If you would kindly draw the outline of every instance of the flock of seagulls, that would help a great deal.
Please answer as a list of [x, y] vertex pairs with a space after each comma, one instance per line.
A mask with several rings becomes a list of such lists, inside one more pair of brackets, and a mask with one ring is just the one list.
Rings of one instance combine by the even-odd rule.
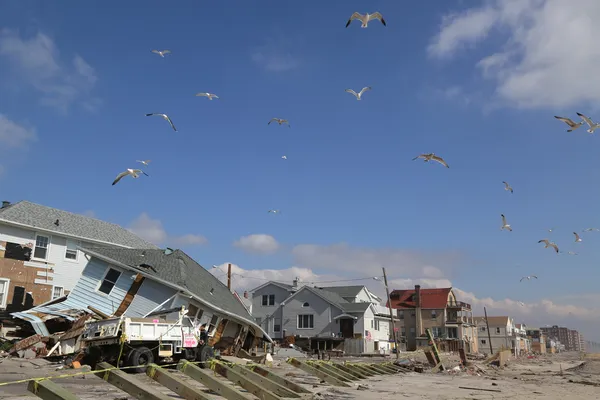
[[600, 128], [600, 124], [595, 122], [590, 118], [581, 113], [577, 112], [576, 114], [583, 120], [579, 123], [575, 123], [572, 119], [564, 117], [555, 116], [555, 118], [562, 121], [567, 124], [571, 128], [566, 131], [571, 132], [583, 125], [585, 122], [589, 126], [588, 133], [593, 134], [596, 129]]

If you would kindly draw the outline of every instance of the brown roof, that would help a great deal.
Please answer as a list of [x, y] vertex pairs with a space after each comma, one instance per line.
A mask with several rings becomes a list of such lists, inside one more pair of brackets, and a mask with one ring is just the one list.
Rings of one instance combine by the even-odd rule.
[[[489, 316], [487, 317], [489, 326], [504, 326], [508, 325], [508, 321], [509, 317], [507, 316]], [[480, 322], [485, 321], [485, 317], [474, 317], [474, 320], [477, 325]]]
[[[425, 309], [445, 309], [447, 304], [449, 294], [453, 288], [436, 288], [434, 289], [420, 289], [421, 299], [421, 307]], [[390, 294], [391, 306], [395, 309], [409, 309], [416, 307], [414, 296], [415, 294], [415, 289], [408, 289], [406, 290], [393, 290]]]

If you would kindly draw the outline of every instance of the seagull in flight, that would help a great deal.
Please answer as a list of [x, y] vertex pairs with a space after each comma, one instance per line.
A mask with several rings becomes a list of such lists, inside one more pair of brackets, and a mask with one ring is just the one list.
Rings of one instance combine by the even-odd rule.
[[137, 178], [142, 174], [143, 174], [147, 176], [150, 176], [140, 169], [127, 169], [127, 170], [119, 174], [115, 179], [112, 184], [113, 185], [117, 184], [122, 178], [128, 175], [132, 175], [132, 178]]
[[581, 242], [582, 240], [579, 235], [575, 232], [572, 233], [575, 235], [575, 242]]
[[510, 224], [508, 224], [504, 215], [505, 214], [501, 214], [502, 222], [503, 226], [502, 224], [501, 230], [507, 229], [508, 231], [512, 231]]
[[522, 307], [526, 306], [524, 305], [526, 304], [520, 301], [517, 303]]
[[280, 210], [278, 210], [272, 209], [268, 211], [268, 213], [279, 214], [281, 213]]
[[[567, 252], [568, 255], [578, 255], [578, 253], [571, 251]], [[560, 251], [560, 253], [565, 253], [562, 251]]]
[[145, 115], [148, 116], [159, 116], [166, 120], [170, 125], [175, 132], [177, 132], [177, 130], [174, 125], [172, 121], [168, 115], [163, 113], [149, 113]]
[[367, 13], [363, 15], [357, 12], [354, 12], [351, 16], [346, 25], [346, 28], [350, 25], [352, 21], [357, 19], [361, 21], [361, 28], [367, 28], [368, 24], [368, 22], [375, 19], [380, 20], [383, 25], [386, 26], [386, 23], [384, 19], [381, 14], [382, 13], [377, 12], [370, 14]]
[[285, 155], [281, 157], [282, 159], [287, 160], [287, 155], [286, 157]]
[[528, 275], [530, 276], [525, 276], [520, 279], [520, 282], [524, 280], [524, 279], [531, 280], [531, 278], [539, 279], [538, 278], [538, 277], [534, 275]]
[[160, 55], [163, 59], [165, 54], [169, 54], [172, 52], [169, 50], [161, 50], [163, 51], [156, 50], [152, 50], [152, 54], [153, 53]]
[[576, 123], [572, 120], [569, 118], [562, 117], [558, 116], [553, 116], [557, 119], [562, 121], [568, 125], [571, 129], [568, 129], [567, 132], [571, 132], [583, 125], [584, 122]]
[[559, 253], [559, 249], [557, 245], [553, 242], [551, 242], [547, 239], [541, 239], [543, 240], [539, 240], [538, 243], [545, 243], [545, 248], [552, 247], [555, 249], [556, 253]]
[[503, 181], [504, 186], [505, 184], [505, 190], [507, 191], [511, 191], [509, 192], [513, 193], [513, 188], [505, 181]]
[[345, 89], [345, 93], [346, 92], [353, 94], [357, 99], [357, 100], [361, 100], [362, 96], [365, 91], [371, 90], [371, 86], [362, 88], [360, 92], [358, 93], [351, 89]]
[[272, 122], [277, 122], [279, 125], [286, 124], [291, 128], [291, 126], [288, 121], [289, 120], [278, 118], [272, 118], [268, 123], [269, 126]]
[[556, 228], [553, 227], [553, 228], [548, 229], [548, 233], [549, 231], [550, 233], [554, 231]]
[[425, 153], [413, 158], [413, 161], [419, 159], [423, 159], [425, 163], [426, 162], [433, 160], [445, 166], [445, 167], [449, 168], [449, 165], [445, 162], [443, 158], [440, 157], [435, 155], [434, 153], [430, 153], [426, 154]]
[[596, 129], [600, 128], [600, 124], [595, 123], [588, 117], [578, 112], [577, 113], [578, 117], [579, 116], [588, 124], [589, 128], [587, 131], [588, 133], [593, 134]]
[[148, 166], [151, 160], [136, 160], [136, 162], [140, 163], [146, 166]]
[[598, 228], [587, 228], [582, 231], [584, 232], [599, 231], [600, 231]]
[[206, 97], [210, 100], [212, 101], [214, 97], [215, 98], [219, 98], [216, 94], [200, 92], [201, 93], [197, 93], [196, 96], [201, 96]]

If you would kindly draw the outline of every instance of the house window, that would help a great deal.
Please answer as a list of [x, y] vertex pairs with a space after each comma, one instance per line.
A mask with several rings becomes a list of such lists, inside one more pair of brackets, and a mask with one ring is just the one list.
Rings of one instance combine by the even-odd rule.
[[486, 343], [487, 345], [487, 341], [485, 339], [481, 339], [481, 344], [485, 345]]
[[8, 279], [4, 279], [0, 278], [0, 308], [6, 308], [9, 289], [9, 285], [10, 281]]
[[308, 307], [311, 305], [307, 302], [304, 302], [302, 305], [302, 307]]
[[371, 327], [373, 330], [374, 326], [374, 320], [371, 320]]
[[431, 319], [436, 319], [437, 317], [437, 315], [436, 310], [432, 310], [431, 313]]
[[49, 237], [40, 235], [36, 235], [36, 242], [34, 252], [34, 258], [45, 260], [47, 259], [48, 248], [49, 242]]
[[374, 329], [378, 331], [379, 331], [380, 327], [380, 321], [378, 320], [374, 320]]
[[275, 319], [274, 322], [273, 331], [276, 332], [280, 332], [281, 330], [281, 319]]
[[64, 294], [64, 289], [63, 287], [55, 286], [53, 287], [52, 300], [62, 297]]
[[500, 327], [496, 327], [496, 334], [500, 334]]
[[67, 239], [66, 244], [66, 249], [65, 258], [70, 260], [74, 260], [76, 261], [78, 257], [77, 242]]
[[207, 331], [208, 335], [210, 336], [214, 335], [217, 325], [219, 318], [217, 315], [213, 315], [209, 324]]
[[275, 304], [275, 295], [271, 294], [272, 295], [263, 295], [262, 298], [262, 305], [265, 306], [274, 306]]
[[441, 327], [432, 327], [432, 333], [434, 337], [440, 338], [444, 336], [443, 328]]
[[403, 310], [399, 310], [398, 313], [399, 320], [400, 319], [404, 319], [404, 312]]
[[103, 293], [107, 294], [111, 294], [110, 293], [115, 285], [121, 274], [121, 272], [115, 269], [111, 268], [110, 268], [106, 274], [104, 279], [101, 284], [98, 290]]
[[482, 327], [480, 328], [482, 332], [485, 332], [486, 331], [486, 327]]
[[314, 327], [314, 315], [312, 314], [306, 314], [304, 315], [298, 315], [297, 322], [297, 328], [300, 329], [313, 329]]

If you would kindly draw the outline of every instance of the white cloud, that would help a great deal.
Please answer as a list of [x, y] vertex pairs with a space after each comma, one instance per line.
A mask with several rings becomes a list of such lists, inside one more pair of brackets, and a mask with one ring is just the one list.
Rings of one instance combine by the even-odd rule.
[[279, 248], [279, 244], [276, 239], [272, 236], [267, 234], [250, 234], [252, 235], [245, 236], [234, 242], [234, 246], [251, 253], [255, 253], [270, 254], [276, 252]]
[[296, 47], [292, 45], [291, 41], [280, 37], [276, 40], [270, 39], [265, 44], [254, 49], [251, 56], [252, 60], [258, 65], [268, 71], [275, 72], [284, 72], [295, 68], [299, 66], [299, 59], [293, 55], [290, 49]]
[[[31, 127], [26, 127], [11, 120], [6, 116], [0, 113], [0, 153], [4, 153], [8, 150], [19, 148], [22, 149], [26, 148], [29, 144], [37, 139], [37, 135], [35, 129]], [[5, 170], [4, 166], [0, 165], [0, 175], [2, 175]]]
[[75, 55], [70, 64], [62, 62], [59, 56], [59, 52], [53, 40], [41, 32], [31, 38], [22, 38], [17, 31], [6, 29], [0, 31], [0, 56], [6, 57], [12, 64], [17, 74], [42, 94], [41, 103], [58, 109], [65, 113], [73, 103], [78, 102], [87, 109], [95, 109], [99, 103], [99, 99], [90, 97], [90, 93], [97, 81], [97, 77], [93, 68], [79, 55]]
[[157, 219], [153, 219], [146, 213], [144, 212], [130, 224], [129, 229], [133, 233], [150, 242], [157, 245], [167, 245], [171, 244], [177, 246], [188, 246], [205, 244], [207, 240], [204, 236], [191, 234], [187, 234], [182, 236], [177, 236], [169, 235], [164, 228], [161, 221]]
[[600, 103], [600, 80], [594, 78], [600, 58], [600, 48], [596, 44], [600, 39], [600, 32], [596, 29], [594, 16], [600, 14], [600, 2], [593, 0], [492, 0], [482, 7], [469, 9], [463, 12], [445, 17], [439, 34], [435, 36], [428, 48], [429, 54], [434, 57], [449, 58], [460, 49], [473, 46], [487, 38], [492, 30], [509, 35], [502, 46], [479, 60], [477, 66], [484, 76], [495, 82], [498, 99], [508, 105], [526, 108], [557, 107], [567, 107], [585, 103]]
[[82, 215], [87, 216], [85, 217], [95, 218], [97, 219], [98, 218], [96, 214], [93, 210], [87, 210], [83, 212]]

